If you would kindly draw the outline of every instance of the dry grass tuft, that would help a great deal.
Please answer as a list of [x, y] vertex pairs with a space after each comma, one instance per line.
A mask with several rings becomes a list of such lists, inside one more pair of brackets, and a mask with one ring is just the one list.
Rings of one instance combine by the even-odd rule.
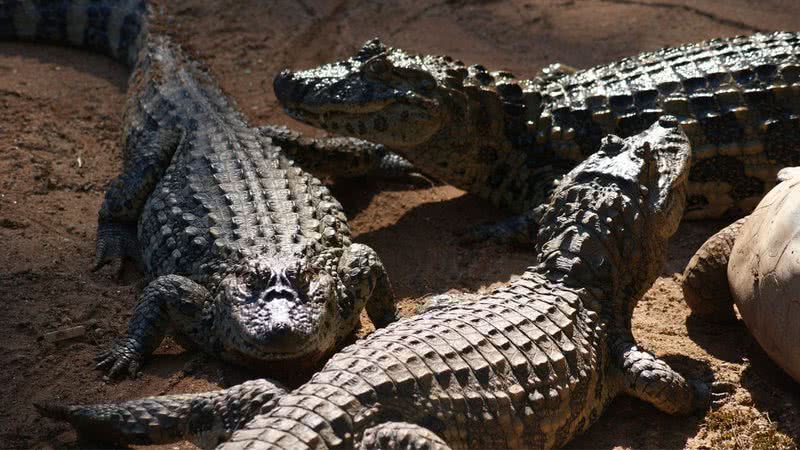
[[796, 450], [798, 447], [792, 439], [777, 429], [776, 425], [766, 416], [751, 408], [730, 406], [711, 412], [706, 416], [705, 425], [705, 432], [713, 449], [728, 449], [737, 450], [741, 449], [764, 450]]

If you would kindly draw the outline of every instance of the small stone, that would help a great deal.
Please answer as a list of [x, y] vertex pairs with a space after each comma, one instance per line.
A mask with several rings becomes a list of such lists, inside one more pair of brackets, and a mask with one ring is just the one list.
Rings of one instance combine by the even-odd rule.
[[23, 220], [19, 221], [13, 219], [5, 218], [0, 218], [0, 228], [15, 229], [20, 229], [26, 228], [30, 225], [28, 222]]
[[85, 335], [87, 329], [83, 326], [76, 326], [55, 331], [47, 333], [43, 335], [44, 340], [51, 342], [58, 342], [79, 337]]

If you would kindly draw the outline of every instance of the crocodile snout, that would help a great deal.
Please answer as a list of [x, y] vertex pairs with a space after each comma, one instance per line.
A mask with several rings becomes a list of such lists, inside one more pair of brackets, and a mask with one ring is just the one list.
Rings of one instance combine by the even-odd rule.
[[265, 307], [269, 312], [269, 325], [264, 329], [261, 338], [270, 347], [278, 351], [285, 351], [288, 349], [294, 349], [303, 346], [307, 340], [307, 331], [300, 320], [303, 315], [295, 309], [296, 300], [292, 299], [278, 298], [270, 301]]
[[273, 88], [276, 96], [280, 103], [286, 106], [302, 102], [305, 96], [308, 91], [308, 87], [303, 83], [298, 81], [295, 77], [293, 72], [287, 69], [285, 69], [276, 75], [273, 82]]
[[290, 322], [284, 321], [273, 323], [269, 331], [266, 333], [265, 340], [269, 341], [271, 346], [277, 349], [290, 349], [295, 348], [304, 343], [304, 337], [295, 332], [295, 327]]

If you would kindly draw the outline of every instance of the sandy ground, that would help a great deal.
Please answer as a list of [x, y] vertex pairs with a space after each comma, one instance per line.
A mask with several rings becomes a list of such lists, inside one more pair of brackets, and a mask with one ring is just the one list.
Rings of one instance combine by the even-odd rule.
[[[145, 367], [142, 378], [107, 384], [92, 367], [92, 357], [123, 332], [135, 300], [137, 283], [119, 284], [111, 271], [88, 272], [93, 257], [96, 216], [105, 186], [120, 168], [120, 121], [126, 86], [126, 69], [106, 58], [71, 49], [0, 42], [0, 368], [0, 448], [80, 446], [70, 428], [38, 417], [30, 402], [54, 399], [76, 402], [114, 401], [159, 394], [202, 391], [260, 376], [183, 349], [168, 339]], [[800, 28], [800, 3], [790, 0], [690, 0], [477, 1], [347, 0], [316, 2], [298, 0], [238, 1], [180, 0], [167, 5], [178, 38], [207, 62], [218, 79], [254, 124], [281, 123], [315, 133], [292, 122], [280, 112], [271, 90], [272, 75], [284, 67], [304, 68], [351, 52], [367, 39], [378, 35], [387, 43], [424, 52], [449, 54], [462, 60], [527, 75], [556, 60], [580, 68], [667, 45], [756, 31]], [[617, 399], [598, 423], [571, 444], [570, 448], [793, 448], [800, 433], [798, 386], [768, 361], [742, 324], [719, 326], [691, 320], [676, 281], [691, 253], [723, 223], [684, 223], [673, 240], [663, 275], [640, 303], [634, 318], [634, 332], [643, 345], [667, 359], [685, 375], [734, 382], [739, 388], [721, 409], [688, 417], [670, 417], [641, 402], [626, 398]], [[506, 214], [447, 185], [424, 189], [382, 182], [348, 181], [333, 187], [347, 211], [357, 240], [376, 248], [388, 268], [406, 314], [427, 296], [452, 289], [476, 290], [520, 274], [535, 255], [490, 245], [458, 246], [455, 234], [469, 225], [502, 218]], [[46, 332], [83, 324], [89, 332], [79, 338], [52, 345], [42, 338]], [[163, 448], [191, 447], [184, 442]]]

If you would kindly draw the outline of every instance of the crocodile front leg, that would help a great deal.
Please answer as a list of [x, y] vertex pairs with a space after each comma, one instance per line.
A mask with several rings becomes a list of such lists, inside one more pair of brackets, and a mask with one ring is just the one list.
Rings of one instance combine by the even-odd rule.
[[446, 444], [442, 438], [426, 428], [413, 424], [405, 422], [387, 422], [365, 430], [359, 448], [361, 450], [449, 450], [452, 448]]
[[354, 138], [344, 137], [312, 138], [306, 137], [285, 127], [266, 125], [258, 128], [260, 136], [271, 139], [272, 143], [280, 147], [286, 155], [304, 169], [318, 177], [325, 176], [336, 178], [348, 178], [366, 176], [381, 179], [392, 179], [431, 182], [421, 175], [408, 160], [388, 150], [383, 146]]
[[712, 392], [712, 389], [725, 388], [723, 384], [713, 384], [709, 386], [702, 382], [694, 380], [688, 380], [673, 369], [664, 361], [645, 351], [639, 349], [631, 339], [618, 342], [614, 349], [615, 359], [623, 371], [623, 392], [651, 404], [660, 410], [669, 414], [686, 414], [709, 407], [722, 393]]
[[128, 326], [128, 334], [116, 342], [111, 349], [98, 355], [96, 368], [106, 371], [112, 378], [127, 372], [132, 377], [136, 375], [143, 359], [152, 353], [162, 341], [169, 326], [174, 327], [200, 345], [210, 349], [213, 345], [208, 325], [204, 325], [205, 311], [210, 303], [211, 297], [205, 288], [187, 278], [176, 275], [165, 275], [157, 278], [145, 287]]
[[343, 311], [343, 317], [353, 316], [366, 303], [365, 308], [370, 319], [376, 327], [384, 326], [397, 319], [397, 312], [392, 287], [384, 267], [374, 250], [364, 244], [352, 244], [344, 253], [339, 262], [339, 272], [346, 289], [347, 300], [342, 303], [347, 310]]
[[226, 389], [204, 393], [171, 395], [145, 398], [121, 403], [67, 406], [56, 404], [35, 404], [41, 415], [69, 422], [80, 433], [117, 445], [169, 443], [187, 439], [202, 448], [211, 448], [226, 440], [233, 432], [257, 415], [268, 412], [270, 401], [286, 394], [286, 390], [281, 386], [265, 379], [257, 379]]

